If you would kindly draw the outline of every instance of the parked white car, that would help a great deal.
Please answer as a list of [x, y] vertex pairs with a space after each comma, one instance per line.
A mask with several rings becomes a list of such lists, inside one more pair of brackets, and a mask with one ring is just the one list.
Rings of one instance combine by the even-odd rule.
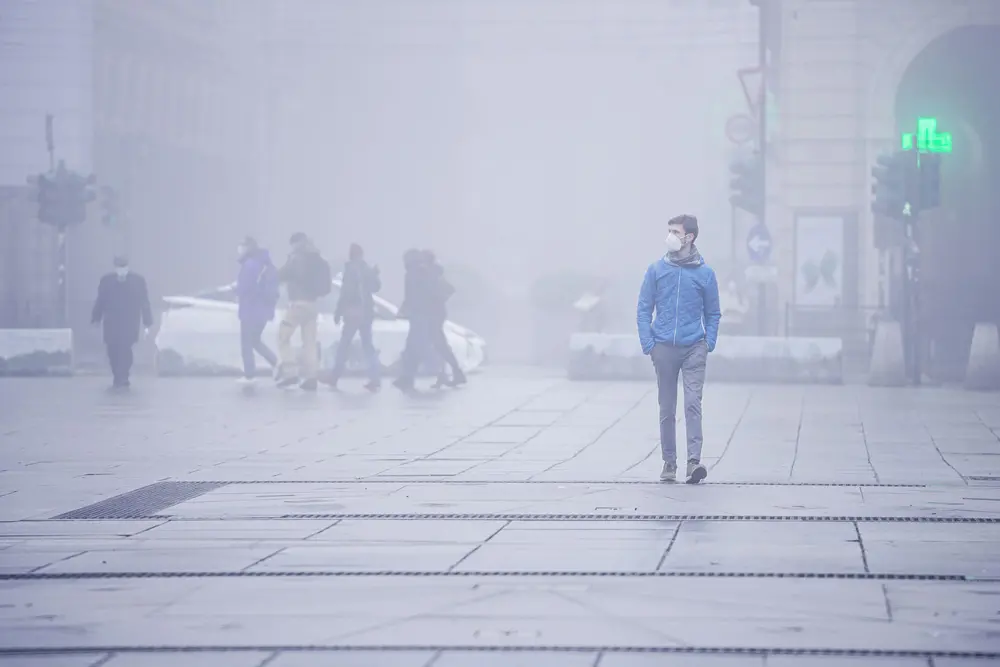
[[[163, 309], [155, 339], [157, 350], [157, 366], [159, 375], [236, 375], [242, 373], [238, 316], [234, 284], [194, 296], [169, 296], [163, 298]], [[375, 318], [372, 337], [384, 371], [388, 376], [396, 372], [405, 343], [409, 322], [396, 318], [399, 308], [375, 294]], [[486, 362], [486, 342], [470, 330], [448, 320], [445, 324], [446, 336], [463, 370], [474, 373]], [[331, 370], [342, 327], [334, 323], [333, 312], [342, 282], [339, 277], [334, 279], [332, 293], [321, 301], [318, 331], [322, 370]], [[356, 337], [348, 364], [347, 375], [364, 374], [365, 366], [358, 341]], [[265, 328], [263, 341], [277, 353], [277, 331], [282, 313], [283, 301], [275, 319]], [[430, 364], [421, 369], [425, 374], [436, 374], [440, 364]], [[259, 361], [262, 373], [267, 364]]]

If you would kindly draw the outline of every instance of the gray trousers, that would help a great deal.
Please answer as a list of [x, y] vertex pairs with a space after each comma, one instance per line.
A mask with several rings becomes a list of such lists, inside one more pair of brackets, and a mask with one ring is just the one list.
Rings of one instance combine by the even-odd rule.
[[703, 340], [691, 346], [680, 347], [658, 342], [650, 354], [657, 377], [661, 452], [664, 462], [676, 467], [676, 418], [678, 383], [678, 375], [682, 376], [684, 393], [684, 409], [687, 437], [687, 462], [700, 462], [703, 441], [702, 424], [702, 399], [708, 351], [707, 343]]

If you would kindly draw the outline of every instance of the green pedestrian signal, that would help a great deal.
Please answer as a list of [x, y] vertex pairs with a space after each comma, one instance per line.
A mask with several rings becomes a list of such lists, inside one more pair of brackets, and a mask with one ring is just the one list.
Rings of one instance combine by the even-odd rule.
[[901, 146], [903, 151], [909, 151], [914, 149], [914, 143], [919, 153], [952, 153], [952, 134], [945, 132], [938, 132], [937, 126], [938, 122], [936, 118], [919, 118], [916, 133], [903, 133]]

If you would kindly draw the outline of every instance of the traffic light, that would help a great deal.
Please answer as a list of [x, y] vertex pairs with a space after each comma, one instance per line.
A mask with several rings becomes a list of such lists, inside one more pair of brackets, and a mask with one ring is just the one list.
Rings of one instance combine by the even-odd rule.
[[60, 207], [61, 209], [60, 197], [55, 179], [52, 175], [41, 174], [36, 178], [37, 189], [38, 219], [41, 223], [57, 226], [60, 218]]
[[907, 204], [915, 205], [916, 188], [918, 184], [915, 177], [916, 153], [911, 152], [898, 151], [890, 155], [880, 155], [871, 171], [874, 181], [871, 189], [873, 197], [871, 209], [875, 215], [893, 219], [903, 219], [908, 213]]
[[941, 164], [941, 155], [934, 153], [925, 153], [920, 155], [919, 162], [919, 207], [921, 211], [936, 208], [941, 204], [941, 184], [940, 180]]
[[758, 152], [751, 157], [736, 160], [730, 164], [731, 178], [731, 193], [730, 201], [733, 206], [758, 216], [762, 214], [764, 205], [763, 178], [763, 163]]
[[86, 219], [86, 205], [96, 198], [92, 188], [96, 180], [93, 176], [85, 177], [68, 170], [61, 161], [58, 167], [54, 172], [39, 175], [36, 179], [32, 179], [37, 185], [38, 218], [40, 222], [63, 229], [67, 227], [83, 223]]

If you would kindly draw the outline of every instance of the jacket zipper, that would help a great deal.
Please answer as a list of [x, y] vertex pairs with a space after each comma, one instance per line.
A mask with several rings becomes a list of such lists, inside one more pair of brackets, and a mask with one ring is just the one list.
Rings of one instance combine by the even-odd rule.
[[674, 324], [673, 341], [673, 345], [676, 346], [676, 341], [678, 325], [679, 311], [679, 302], [680, 280], [680, 273], [678, 270], [677, 279], [677, 283], [675, 303], [675, 315]]

